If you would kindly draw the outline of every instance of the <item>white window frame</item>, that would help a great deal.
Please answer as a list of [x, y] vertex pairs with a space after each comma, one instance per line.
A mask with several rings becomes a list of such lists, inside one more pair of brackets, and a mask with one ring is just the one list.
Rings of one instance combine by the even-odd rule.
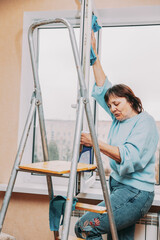
[[[33, 79], [29, 53], [27, 32], [30, 25], [37, 20], [48, 19], [59, 17], [68, 18], [69, 21], [76, 24], [78, 20], [80, 12], [78, 11], [47, 11], [43, 12], [25, 12], [24, 15], [23, 38], [22, 51], [22, 70], [21, 81], [20, 104], [19, 131], [19, 140], [21, 135], [24, 125], [29, 107], [29, 104], [33, 90]], [[144, 7], [138, 7], [106, 9], [98, 10], [98, 14], [101, 18], [102, 25], [109, 26], [128, 26], [160, 24], [160, 6], [146, 6]], [[38, 182], [32, 182], [32, 176], [28, 173], [18, 173], [18, 178], [15, 185], [14, 190], [16, 192], [22, 192], [38, 194], [48, 194], [47, 185], [46, 183]], [[31, 149], [32, 145], [32, 138], [33, 140], [32, 133], [29, 137], [28, 141], [30, 145], [29, 150], [25, 151], [23, 163], [31, 162], [32, 157], [32, 153]], [[55, 193], [60, 194], [66, 194], [66, 187], [58, 186], [59, 191]], [[94, 198], [93, 195], [97, 195], [96, 182], [95, 187], [89, 194], [90, 197]], [[1, 190], [5, 189], [6, 185], [1, 185]], [[102, 195], [100, 192], [98, 195], [101, 200]], [[83, 195], [87, 198], [87, 193]], [[38, 178], [40, 176], [35, 176]]]

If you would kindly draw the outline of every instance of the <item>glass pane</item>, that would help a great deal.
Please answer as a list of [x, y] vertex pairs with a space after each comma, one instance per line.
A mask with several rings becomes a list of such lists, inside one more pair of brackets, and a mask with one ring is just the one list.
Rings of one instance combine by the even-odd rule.
[[[39, 35], [38, 33], [39, 41], [38, 40], [39, 53], [38, 58], [39, 76], [42, 94], [47, 137], [48, 144], [49, 150], [49, 160], [61, 160], [70, 161], [73, 143], [74, 134], [76, 109], [71, 106], [76, 103], [77, 99], [77, 85], [78, 81], [76, 68], [72, 51], [69, 35], [68, 29], [62, 28], [54, 29], [39, 29]], [[42, 149], [40, 137], [40, 133], [38, 124], [36, 124], [35, 146], [34, 159], [36, 161], [43, 161]], [[75, 31], [77, 42], [79, 41], [79, 28], [74, 28]]]
[[[138, 97], [142, 100], [143, 105], [144, 109], [149, 112], [155, 119], [160, 133], [160, 110], [159, 112], [160, 95], [159, 93], [160, 87], [160, 27], [158, 24], [157, 26], [145, 26], [123, 27], [103, 27], [102, 38], [102, 62], [103, 68], [109, 79], [113, 84], [123, 83], [130, 86]], [[98, 126], [99, 138], [106, 141], [109, 129], [111, 122], [111, 120], [103, 109], [99, 108], [99, 119]], [[160, 143], [157, 148], [156, 157], [156, 180], [158, 184], [159, 178], [159, 161]], [[106, 166], [106, 170], [107, 176], [110, 171], [108, 167], [108, 162], [105, 156], [103, 154], [103, 160]]]

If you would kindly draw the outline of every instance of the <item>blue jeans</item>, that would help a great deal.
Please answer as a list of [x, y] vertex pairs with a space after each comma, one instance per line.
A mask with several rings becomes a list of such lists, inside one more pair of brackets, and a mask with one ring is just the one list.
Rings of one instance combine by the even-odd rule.
[[[113, 213], [116, 225], [119, 240], [134, 240], [134, 234], [136, 221], [140, 219], [144, 215], [147, 213], [150, 208], [153, 201], [154, 196], [154, 192], [141, 191], [141, 190], [122, 184], [118, 182], [112, 178], [110, 178], [110, 199]], [[86, 239], [102, 240], [102, 234], [108, 234], [108, 240], [112, 240], [109, 223], [108, 215], [107, 213], [101, 214], [94, 213], [88, 212], [82, 216], [78, 221], [75, 226], [75, 232], [78, 237]], [[104, 200], [98, 205], [105, 206]]]

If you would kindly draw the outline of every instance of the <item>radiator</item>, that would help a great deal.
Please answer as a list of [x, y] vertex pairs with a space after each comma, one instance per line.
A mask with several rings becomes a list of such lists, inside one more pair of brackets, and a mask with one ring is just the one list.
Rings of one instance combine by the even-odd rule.
[[[159, 227], [158, 214], [154, 213], [149, 213], [146, 215], [137, 222], [136, 225], [134, 240], [160, 240], [159, 231]], [[77, 210], [72, 212], [71, 222], [70, 227], [70, 235], [74, 236], [74, 226], [76, 222], [76, 221], [86, 212]], [[107, 235], [103, 235], [103, 240], [107, 240]]]

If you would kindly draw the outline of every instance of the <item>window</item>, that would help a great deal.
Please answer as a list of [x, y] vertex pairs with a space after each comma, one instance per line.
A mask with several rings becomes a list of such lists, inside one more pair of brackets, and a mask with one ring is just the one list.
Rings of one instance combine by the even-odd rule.
[[[159, 125], [158, 100], [159, 102], [158, 92], [159, 80], [158, 82], [159, 70], [158, 68], [159, 64], [160, 48], [158, 44], [159, 40], [159, 30], [160, 18], [159, 13], [160, 7], [156, 6], [154, 7], [140, 7], [130, 8], [108, 9], [98, 10], [98, 11], [103, 27], [101, 47], [101, 57], [103, 67], [110, 80], [114, 83], [123, 82], [131, 86], [137, 95], [141, 98], [144, 105], [144, 108], [154, 116]], [[30, 25], [37, 20], [54, 18], [59, 17], [68, 18], [71, 24], [77, 27], [79, 24], [79, 12], [74, 11], [50, 12], [26, 12], [24, 16], [23, 48], [22, 57], [22, 77], [21, 86], [20, 109], [20, 118], [19, 137], [21, 135], [29, 107], [29, 104], [34, 87], [33, 86], [33, 79], [27, 40], [27, 32]], [[59, 150], [57, 145], [55, 145], [55, 137], [58, 141], [62, 141], [64, 136], [61, 132], [61, 126], [59, 129], [55, 129], [49, 121], [52, 117], [55, 121], [61, 119], [67, 121], [74, 121], [75, 110], [68, 105], [75, 104], [76, 96], [67, 96], [70, 100], [69, 102], [65, 102], [69, 107], [70, 111], [64, 116], [60, 115], [60, 113], [56, 114], [57, 118], [54, 119], [54, 112], [58, 110], [51, 109], [45, 110], [45, 117], [50, 125], [47, 125], [50, 129], [48, 137], [51, 147], [51, 151], [50, 155], [52, 155], [52, 148], [56, 149], [56, 156], [52, 156], [51, 158], [63, 156], [67, 154], [60, 154], [65, 150]], [[17, 186], [23, 186], [23, 192], [26, 185], [26, 191], [33, 193], [47, 194], [46, 182], [42, 176], [34, 176], [27, 173], [18, 173]], [[106, 122], [106, 115], [101, 108], [98, 109], [99, 121], [98, 127], [99, 137], [106, 140], [106, 136], [109, 126]], [[23, 163], [30, 163], [32, 158], [33, 135], [31, 131], [24, 154]], [[57, 188], [58, 189], [57, 194], [65, 194], [66, 188], [64, 185], [64, 181], [59, 178]], [[67, 129], [65, 137], [65, 142], [66, 146], [69, 146], [71, 141], [72, 133]], [[54, 83], [50, 77], [48, 82], [45, 80], [47, 76], [42, 71], [42, 76], [41, 81], [43, 81], [49, 85]], [[50, 29], [40, 29], [38, 33], [42, 36], [45, 31], [60, 31], [50, 26]], [[144, 83], [140, 79], [147, 79], [145, 83], [145, 90], [143, 92]], [[37, 42], [38, 32], [35, 32], [35, 42]], [[40, 41], [38, 46], [42, 47], [44, 41]], [[35, 156], [36, 160], [41, 160], [41, 156]], [[54, 59], [51, 59], [51, 71], [53, 64]], [[157, 152], [157, 161], [159, 158], [159, 149]], [[135, 31], [137, 39], [133, 42], [133, 36], [135, 40]], [[39, 64], [43, 64], [42, 63], [39, 55]], [[144, 60], [148, 62], [144, 65], [142, 64]], [[95, 193], [96, 184], [95, 183], [93, 193]], [[153, 105], [158, 108], [154, 110], [152, 107]], [[61, 29], [64, 35], [65, 33], [65, 29]], [[136, 44], [136, 51], [132, 51]], [[133, 73], [137, 73], [133, 80]], [[150, 79], [155, 82], [151, 85]], [[58, 78], [55, 74], [52, 78]], [[148, 95], [140, 95], [144, 92]], [[152, 97], [152, 105], [149, 104]], [[43, 103], [47, 105], [46, 99]], [[58, 49], [53, 48], [55, 52]], [[129, 69], [128, 73], [125, 69]], [[77, 88], [75, 84], [73, 88]], [[61, 106], [63, 109], [63, 101]], [[42, 149], [40, 145], [38, 149]], [[65, 182], [67, 185], [67, 181], [65, 178]], [[134, 61], [137, 57], [137, 62]], [[54, 97], [51, 92], [51, 97]], [[73, 81], [72, 84], [77, 83]], [[43, 97], [45, 100], [45, 93]], [[143, 52], [139, 52], [143, 49]], [[54, 47], [52, 43], [50, 44]], [[55, 186], [56, 179], [54, 183]], [[68, 152], [69, 157], [69, 149]]]
[[[78, 86], [77, 73], [73, 56], [72, 49], [70, 41], [68, 29], [64, 28], [43, 28], [38, 29], [38, 54], [39, 52], [38, 58], [39, 78], [41, 87], [44, 111], [47, 138], [48, 144], [49, 156], [49, 160], [56, 160], [71, 161], [71, 155], [72, 151], [75, 127], [76, 110], [74, 107], [77, 101], [77, 92]], [[41, 138], [39, 129], [39, 125], [36, 125], [35, 132], [35, 148], [33, 161], [43, 161], [43, 155], [41, 147]], [[79, 28], [74, 28], [77, 44], [79, 43]]]
[[[158, 89], [159, 84], [160, 68], [159, 69], [160, 59], [160, 25], [154, 25], [148, 26], [125, 26], [117, 27], [119, 26], [111, 27], [103, 27], [102, 34], [102, 54], [101, 58], [103, 67], [110, 81], [114, 84], [123, 83], [131, 87], [136, 95], [141, 99], [144, 109], [154, 117], [156, 121], [158, 129], [160, 135], [160, 112], [156, 110], [158, 110], [160, 101], [159, 88]], [[98, 133], [100, 138], [106, 141], [109, 128], [111, 120], [104, 111], [100, 107], [99, 112]], [[159, 170], [160, 154], [159, 156], [160, 148], [160, 144], [158, 144], [156, 155], [156, 183], [159, 183]], [[103, 155], [103, 160], [106, 167], [106, 175], [108, 176], [110, 172], [109, 164], [107, 160], [107, 157]], [[107, 118], [108, 120], [106, 124]]]

